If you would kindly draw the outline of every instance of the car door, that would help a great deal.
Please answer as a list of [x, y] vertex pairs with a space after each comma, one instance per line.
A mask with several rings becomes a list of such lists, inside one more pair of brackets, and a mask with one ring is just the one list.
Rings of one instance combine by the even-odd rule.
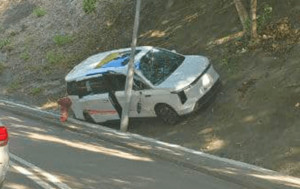
[[[144, 90], [147, 87], [141, 87], [143, 83], [139, 82], [139, 84], [134, 78], [135, 83], [133, 87], [132, 93], [131, 102], [129, 113], [129, 117], [147, 117], [150, 115], [149, 114], [145, 105], [146, 104], [143, 103], [148, 101], [144, 99], [146, 93], [146, 97], [151, 96], [150, 93], [152, 92]], [[125, 89], [126, 75], [116, 74], [115, 75], [111, 75], [109, 79], [108, 77], [109, 85], [112, 87], [111, 96], [115, 98], [114, 101], [117, 110], [121, 111], [122, 113], [122, 110], [125, 106], [126, 101], [125, 94]], [[120, 114], [121, 117], [121, 113]]]
[[94, 78], [86, 80], [86, 85], [88, 93], [89, 94], [84, 96], [79, 100], [83, 111], [83, 112], [85, 119], [89, 121], [93, 121], [98, 123], [112, 120], [116, 120], [120, 118], [118, 112], [115, 108], [112, 100], [109, 94], [110, 91], [107, 83], [104, 77], [96, 77], [98, 78]]
[[131, 103], [131, 109], [130, 114], [131, 112], [131, 117], [155, 117], [154, 106], [156, 103], [155, 97], [156, 95], [156, 89], [153, 89], [149, 87], [149, 86], [139, 79], [135, 78], [133, 87]]

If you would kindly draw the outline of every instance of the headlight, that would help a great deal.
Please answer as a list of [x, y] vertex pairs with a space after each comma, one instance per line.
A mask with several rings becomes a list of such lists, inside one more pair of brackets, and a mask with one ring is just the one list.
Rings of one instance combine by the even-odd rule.
[[204, 74], [202, 78], [202, 84], [204, 88], [209, 88], [211, 85], [213, 81], [212, 77], [208, 74]]

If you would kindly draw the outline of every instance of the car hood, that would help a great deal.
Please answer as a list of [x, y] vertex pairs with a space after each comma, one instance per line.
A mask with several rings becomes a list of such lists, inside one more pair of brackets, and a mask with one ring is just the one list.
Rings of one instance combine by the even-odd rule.
[[165, 88], [169, 89], [173, 91], [177, 91], [188, 86], [189, 85], [199, 76], [200, 76], [207, 67], [209, 65], [209, 61], [206, 57], [202, 56], [195, 56], [189, 55], [191, 56], [185, 56], [185, 60], [164, 82], [160, 84], [157, 88]]

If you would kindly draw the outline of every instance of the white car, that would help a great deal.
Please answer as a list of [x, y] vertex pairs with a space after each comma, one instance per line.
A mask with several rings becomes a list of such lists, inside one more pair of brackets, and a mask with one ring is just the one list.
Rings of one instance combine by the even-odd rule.
[[9, 161], [8, 144], [8, 133], [6, 127], [0, 122], [0, 188], [2, 188], [6, 175], [7, 171], [9, 167]]
[[[183, 55], [165, 49], [146, 46], [136, 48], [134, 64], [135, 68], [134, 81], [129, 117], [133, 118], [144, 117], [160, 117], [165, 123], [173, 124], [178, 121], [179, 116], [187, 114], [192, 112], [196, 109], [211, 96], [210, 91], [213, 92], [215, 87], [219, 80], [219, 76], [207, 58], [203, 56], [191, 55]], [[72, 102], [71, 108], [74, 113], [76, 118], [97, 123], [120, 119], [125, 100], [125, 95], [124, 91], [126, 78], [131, 50], [130, 48], [122, 49], [105, 52], [94, 55], [88, 58], [75, 67], [71, 71], [65, 78], [67, 85], [67, 93]]]

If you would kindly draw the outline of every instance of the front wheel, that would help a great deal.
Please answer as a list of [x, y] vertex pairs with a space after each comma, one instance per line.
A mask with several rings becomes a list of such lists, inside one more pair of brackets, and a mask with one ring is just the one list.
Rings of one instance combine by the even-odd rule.
[[178, 122], [179, 120], [179, 116], [175, 110], [173, 108], [166, 104], [158, 104], [155, 108], [156, 115], [164, 122], [168, 124], [172, 125]]

